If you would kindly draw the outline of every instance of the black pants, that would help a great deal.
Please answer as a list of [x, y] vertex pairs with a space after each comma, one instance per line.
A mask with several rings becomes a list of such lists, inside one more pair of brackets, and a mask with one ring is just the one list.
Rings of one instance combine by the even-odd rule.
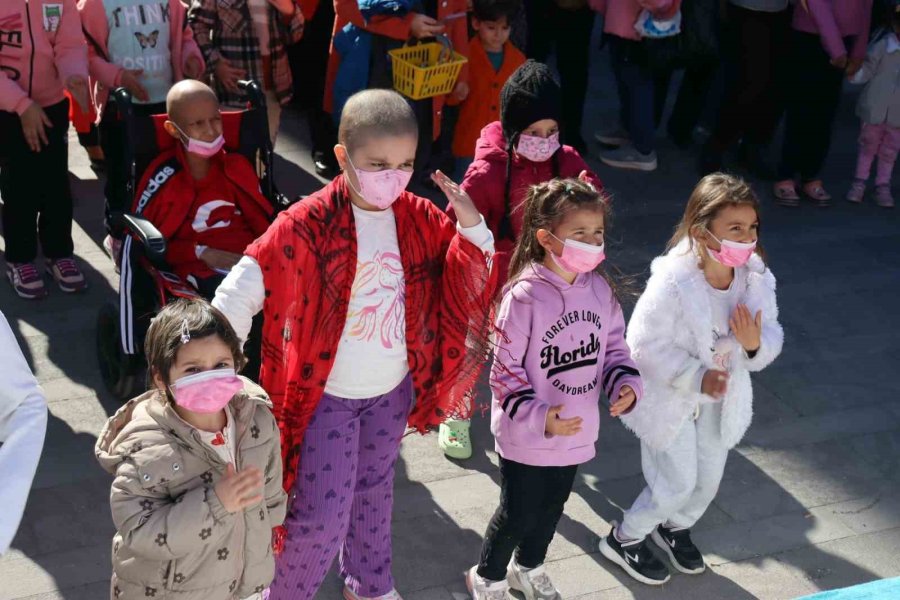
[[[780, 179], [793, 178], [798, 172], [804, 182], [816, 180], [829, 151], [833, 126], [841, 95], [844, 71], [831, 65], [829, 57], [823, 48], [818, 35], [791, 31], [791, 47], [792, 81], [788, 93], [784, 141], [778, 175]], [[852, 38], [845, 38], [846, 47], [852, 46]]]
[[590, 44], [595, 14], [588, 6], [575, 10], [560, 9], [553, 0], [526, 0], [528, 31], [528, 57], [546, 63], [555, 45], [557, 69], [560, 75], [562, 91], [562, 113], [561, 134], [563, 141], [580, 149], [584, 148], [581, 132], [585, 99], [587, 90]]
[[334, 162], [333, 148], [336, 143], [336, 132], [331, 116], [323, 111], [323, 102], [330, 46], [335, 15], [332, 2], [323, 1], [319, 3], [313, 18], [305, 24], [303, 36], [299, 42], [288, 47], [288, 52], [294, 84], [293, 102], [305, 110], [311, 138], [313, 153], [322, 152]]
[[[686, 144], [690, 143], [693, 132], [699, 121], [714, 82], [718, 65], [714, 62], [697, 62], [689, 65], [685, 70], [678, 92], [673, 110], [668, 122], [667, 129], [670, 136], [679, 144]], [[660, 75], [657, 79], [665, 79], [665, 84], [656, 84], [656, 90], [655, 117], [657, 128], [661, 119], [667, 93], [659, 93], [660, 90], [668, 91], [669, 85], [669, 75]]]
[[479, 576], [494, 581], [505, 580], [508, 565], [513, 554], [517, 550], [516, 563], [525, 568], [533, 568], [542, 564], [573, 486], [578, 465], [563, 467], [539, 467], [522, 464], [500, 457], [501, 493], [500, 505], [490, 521], [483, 544], [482, 553], [477, 572]]
[[784, 102], [782, 89], [799, 85], [798, 80], [786, 81], [789, 43], [790, 9], [775, 13], [749, 10], [729, 4], [725, 40], [726, 66], [726, 94], [714, 133], [710, 141], [710, 148], [719, 154], [723, 153], [742, 136], [749, 142], [759, 144], [769, 143], [780, 118]]
[[[105, 219], [107, 231], [115, 237], [121, 237], [121, 233], [112, 230], [110, 216], [129, 210], [132, 199], [127, 197], [126, 188], [128, 177], [128, 168], [124, 159], [126, 136], [124, 121], [120, 120], [115, 101], [111, 97], [106, 106], [99, 128], [100, 143], [106, 160], [106, 179], [104, 191], [106, 200], [105, 211]], [[135, 117], [143, 117], [155, 114], [162, 114], [166, 112], [166, 107], [164, 103], [155, 104], [133, 104]], [[138, 173], [138, 180], [142, 174]]]
[[68, 178], [68, 99], [43, 109], [53, 125], [47, 129], [48, 144], [37, 153], [27, 148], [20, 117], [15, 113], [0, 111], [0, 152], [4, 157], [0, 171], [0, 193], [4, 202], [2, 218], [6, 260], [11, 263], [31, 262], [36, 258], [39, 240], [44, 257], [50, 259], [71, 257], [74, 251], [72, 236], [73, 207]]

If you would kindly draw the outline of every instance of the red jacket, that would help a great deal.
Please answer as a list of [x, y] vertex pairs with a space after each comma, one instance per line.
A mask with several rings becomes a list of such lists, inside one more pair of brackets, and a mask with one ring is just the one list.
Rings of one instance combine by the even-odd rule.
[[[232, 247], [236, 227], [253, 232], [249, 242], [263, 234], [270, 224], [273, 212], [271, 204], [260, 192], [258, 176], [244, 155], [221, 152], [210, 160], [217, 161], [216, 170], [225, 175], [215, 183], [215, 198], [235, 206], [223, 206], [217, 211], [210, 212], [203, 221], [203, 225], [213, 225], [214, 219], [219, 228], [205, 228], [201, 236], [192, 225], [197, 221], [195, 201], [197, 191], [196, 182], [185, 164], [183, 147], [179, 144], [175, 148], [164, 151], [147, 169], [136, 191], [132, 212], [140, 214], [156, 226], [167, 240], [166, 259], [176, 274], [183, 278], [192, 275], [205, 278], [215, 274], [205, 263], [196, 257], [196, 245], [204, 245], [241, 254], [245, 248]], [[218, 232], [219, 245], [214, 241]]]
[[[323, 394], [347, 318], [347, 309], [356, 271], [357, 241], [348, 188], [341, 175], [324, 188], [282, 212], [265, 234], [248, 248], [246, 254], [257, 261], [263, 273], [265, 292], [261, 383], [270, 395], [281, 431], [285, 490], [291, 490], [296, 475], [304, 433]], [[409, 367], [415, 391], [416, 404], [407, 420], [422, 433], [449, 417], [466, 415], [471, 411], [469, 397], [484, 361], [489, 327], [488, 309], [497, 281], [481, 250], [461, 236], [448, 218], [428, 200], [404, 191], [393, 206], [405, 283], [406, 337]]]
[[[502, 239], [499, 228], [505, 211], [506, 178], [508, 155], [500, 121], [488, 124], [482, 131], [475, 150], [475, 159], [468, 169], [461, 186], [470, 196], [494, 235], [496, 251], [495, 259], [501, 287], [507, 279], [509, 262], [515, 245], [515, 239]], [[553, 159], [540, 163], [535, 163], [513, 154], [511, 173], [509, 206], [511, 210], [510, 219], [516, 240], [521, 232], [523, 212], [515, 209], [523, 202], [530, 187], [556, 178], [577, 178], [582, 171], [588, 171], [588, 180], [598, 189], [602, 189], [602, 183], [572, 146], [562, 146], [555, 156], [558, 163], [558, 172], [554, 173]], [[450, 207], [447, 212], [455, 219]]]

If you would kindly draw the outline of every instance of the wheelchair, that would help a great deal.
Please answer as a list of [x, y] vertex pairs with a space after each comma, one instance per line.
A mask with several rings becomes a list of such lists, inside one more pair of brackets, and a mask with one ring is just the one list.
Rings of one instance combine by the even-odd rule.
[[[145, 389], [146, 363], [143, 354], [143, 341], [152, 318], [162, 307], [178, 298], [197, 298], [202, 296], [193, 285], [174, 274], [165, 259], [167, 247], [166, 240], [155, 226], [140, 214], [150, 199], [135, 198], [136, 188], [143, 174], [155, 158], [179, 142], [166, 133], [163, 127], [166, 115], [141, 118], [134, 114], [131, 95], [124, 87], [114, 91], [114, 98], [125, 127], [125, 163], [127, 167], [126, 197], [132, 198], [131, 211], [111, 217], [112, 226], [122, 231], [124, 238], [118, 265], [120, 275], [118, 299], [104, 304], [97, 317], [96, 350], [104, 387], [117, 399], [125, 400]], [[256, 169], [262, 193], [271, 203], [273, 216], [291, 204], [274, 184], [273, 151], [269, 133], [265, 96], [259, 84], [253, 81], [240, 81], [239, 85], [248, 95], [248, 107], [239, 111], [221, 111], [226, 151], [244, 155]], [[251, 369], [255, 366], [257, 372], [247, 371], [255, 380], [258, 373], [259, 327], [257, 323], [246, 346]]]

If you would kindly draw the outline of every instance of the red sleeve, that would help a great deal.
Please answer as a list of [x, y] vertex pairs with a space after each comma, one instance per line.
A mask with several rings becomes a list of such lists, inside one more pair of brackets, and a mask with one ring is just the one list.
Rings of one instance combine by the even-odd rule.
[[[469, 166], [460, 188], [469, 194], [475, 206], [484, 218], [486, 223], [496, 239], [499, 237], [499, 226], [503, 210], [503, 184], [497, 185], [498, 178], [505, 178], [505, 169], [501, 175], [495, 172], [501, 167], [486, 160], [477, 160]], [[451, 218], [455, 220], [455, 214]]]
[[357, 0], [334, 0], [335, 11], [338, 21], [347, 21], [372, 33], [403, 41], [407, 41], [411, 37], [410, 28], [413, 17], [413, 13], [408, 14], [404, 17], [390, 17], [378, 16], [367, 22], [363, 17], [359, 9]]

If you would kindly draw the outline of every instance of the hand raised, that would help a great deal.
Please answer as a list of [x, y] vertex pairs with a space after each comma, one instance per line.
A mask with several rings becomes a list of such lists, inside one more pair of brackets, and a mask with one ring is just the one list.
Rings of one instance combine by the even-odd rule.
[[442, 191], [446, 196], [453, 207], [458, 221], [461, 227], [466, 228], [478, 225], [481, 221], [481, 216], [468, 194], [464, 191], [449, 177], [439, 170], [431, 176], [432, 180]]
[[758, 311], [754, 318], [751, 314], [747, 306], [743, 304], [739, 304], [732, 314], [729, 323], [732, 332], [737, 340], [747, 352], [754, 352], [759, 349], [761, 341], [762, 317], [762, 310]]
[[237, 473], [233, 464], [229, 464], [226, 468], [226, 473], [215, 486], [214, 490], [223, 507], [230, 513], [236, 513], [257, 504], [263, 500], [262, 490], [263, 486], [263, 474], [257, 467], [249, 467]]

